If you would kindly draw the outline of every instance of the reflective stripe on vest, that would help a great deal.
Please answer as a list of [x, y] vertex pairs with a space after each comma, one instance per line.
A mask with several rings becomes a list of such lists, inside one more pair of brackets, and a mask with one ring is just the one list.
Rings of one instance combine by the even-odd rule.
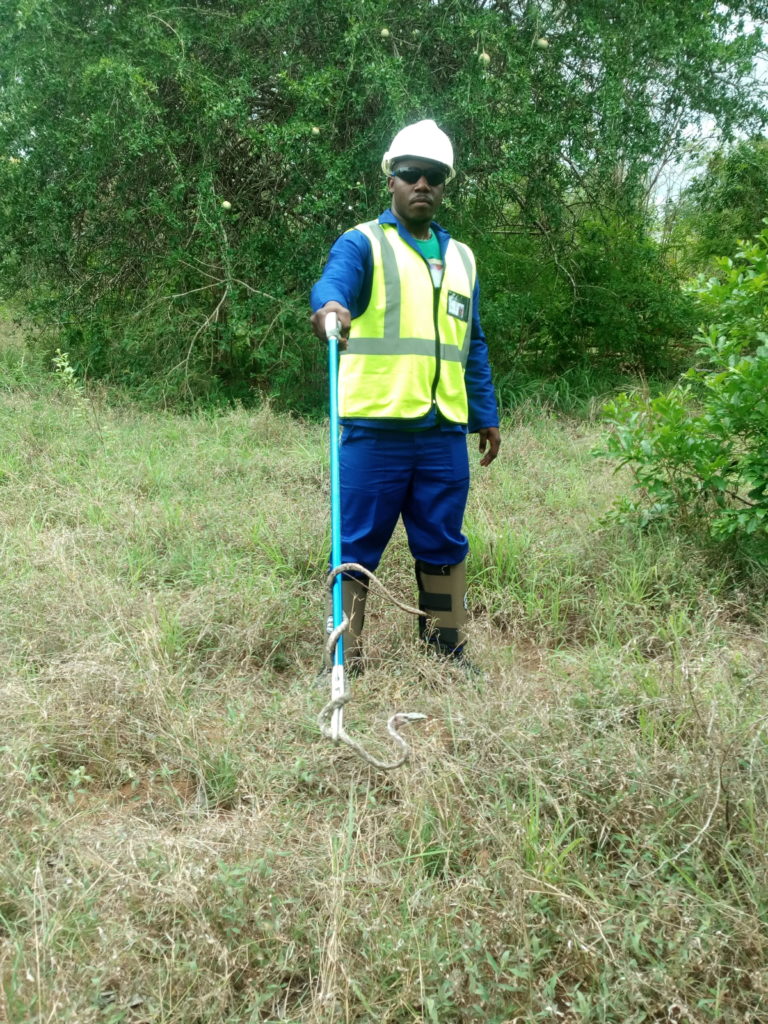
[[467, 401], [463, 375], [470, 347], [475, 266], [471, 249], [450, 239], [445, 255], [443, 278], [435, 306], [435, 292], [428, 264], [422, 255], [401, 238], [395, 226], [373, 222], [356, 226], [371, 243], [373, 272], [370, 301], [365, 311], [352, 321], [348, 346], [341, 354], [339, 372], [339, 410], [342, 417], [415, 419], [428, 414], [434, 400], [443, 417], [453, 422], [467, 423]]

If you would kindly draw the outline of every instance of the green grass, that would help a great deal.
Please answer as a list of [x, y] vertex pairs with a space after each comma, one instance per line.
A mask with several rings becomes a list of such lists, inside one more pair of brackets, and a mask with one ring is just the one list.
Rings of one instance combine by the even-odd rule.
[[[373, 667], [356, 685], [347, 726], [381, 756], [389, 756], [383, 724], [395, 709], [424, 711], [428, 722], [410, 727], [413, 760], [386, 776], [320, 737], [314, 720], [327, 695], [314, 685], [322, 644], [328, 489], [324, 429], [263, 410], [182, 416], [142, 410], [58, 376], [43, 378], [10, 355], [0, 370], [0, 787], [0, 1019], [13, 1024], [254, 1024], [258, 1022], [544, 1022], [759, 1021], [768, 1019], [768, 964], [765, 807], [768, 758], [764, 579], [685, 536], [600, 525], [600, 518], [627, 483], [589, 454], [598, 434], [594, 424], [533, 410], [505, 424], [502, 456], [490, 470], [476, 472], [468, 517], [472, 651], [487, 680], [462, 683], [423, 656], [408, 616], [372, 595], [366, 630]], [[380, 571], [384, 582], [410, 603], [416, 591], [404, 535], [399, 531]]]

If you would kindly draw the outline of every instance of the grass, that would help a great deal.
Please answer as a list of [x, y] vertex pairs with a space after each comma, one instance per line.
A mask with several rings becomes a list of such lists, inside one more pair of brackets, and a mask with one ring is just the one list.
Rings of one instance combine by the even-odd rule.
[[[385, 718], [395, 709], [424, 711], [429, 721], [411, 727], [412, 761], [387, 776], [319, 737], [314, 718], [326, 698], [313, 682], [320, 658], [328, 491], [324, 429], [263, 410], [184, 416], [138, 410], [66, 378], [33, 375], [17, 351], [0, 369], [0, 800], [0, 1019], [13, 1024], [254, 1024], [258, 1022], [565, 1022], [762, 1021], [768, 1019], [766, 844], [767, 662], [764, 579], [684, 536], [600, 526], [600, 517], [626, 483], [589, 454], [598, 433], [593, 422], [522, 409], [505, 425], [503, 454], [491, 470], [476, 472], [468, 518], [473, 657], [486, 669], [486, 681], [459, 682], [422, 655], [405, 614], [372, 596], [366, 632], [374, 666], [356, 685], [347, 725], [382, 756]], [[382, 580], [410, 602], [415, 594], [411, 561], [399, 531], [382, 567]]]

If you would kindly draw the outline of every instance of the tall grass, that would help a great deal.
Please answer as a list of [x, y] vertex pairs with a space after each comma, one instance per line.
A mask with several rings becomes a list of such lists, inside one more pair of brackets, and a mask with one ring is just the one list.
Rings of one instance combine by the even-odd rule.
[[[599, 525], [624, 481], [590, 456], [596, 427], [541, 412], [507, 422], [502, 456], [490, 470], [476, 472], [468, 517], [472, 651], [487, 678], [463, 681], [422, 654], [413, 622], [374, 594], [366, 628], [373, 667], [356, 684], [347, 725], [381, 754], [386, 716], [396, 708], [427, 712], [428, 722], [411, 727], [412, 761], [386, 776], [319, 737], [314, 718], [327, 697], [313, 682], [320, 661], [328, 491], [324, 429], [263, 410], [181, 416], [118, 405], [70, 381], [31, 379], [17, 363], [0, 381], [0, 799], [0, 1018], [12, 1022], [240, 1024], [259, 1022], [538, 1022], [760, 1021], [768, 1018], [766, 839], [767, 704], [764, 580], [716, 559], [693, 538]], [[400, 531], [380, 571], [384, 581], [409, 601], [414, 593], [412, 564]]]

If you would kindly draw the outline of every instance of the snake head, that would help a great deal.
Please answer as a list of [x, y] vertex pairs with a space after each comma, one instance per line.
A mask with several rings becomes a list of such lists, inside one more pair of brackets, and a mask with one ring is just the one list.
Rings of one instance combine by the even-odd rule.
[[413, 722], [426, 720], [427, 716], [421, 713], [413, 712], [408, 713], [398, 712], [392, 716], [388, 724], [396, 731], [403, 726]]

